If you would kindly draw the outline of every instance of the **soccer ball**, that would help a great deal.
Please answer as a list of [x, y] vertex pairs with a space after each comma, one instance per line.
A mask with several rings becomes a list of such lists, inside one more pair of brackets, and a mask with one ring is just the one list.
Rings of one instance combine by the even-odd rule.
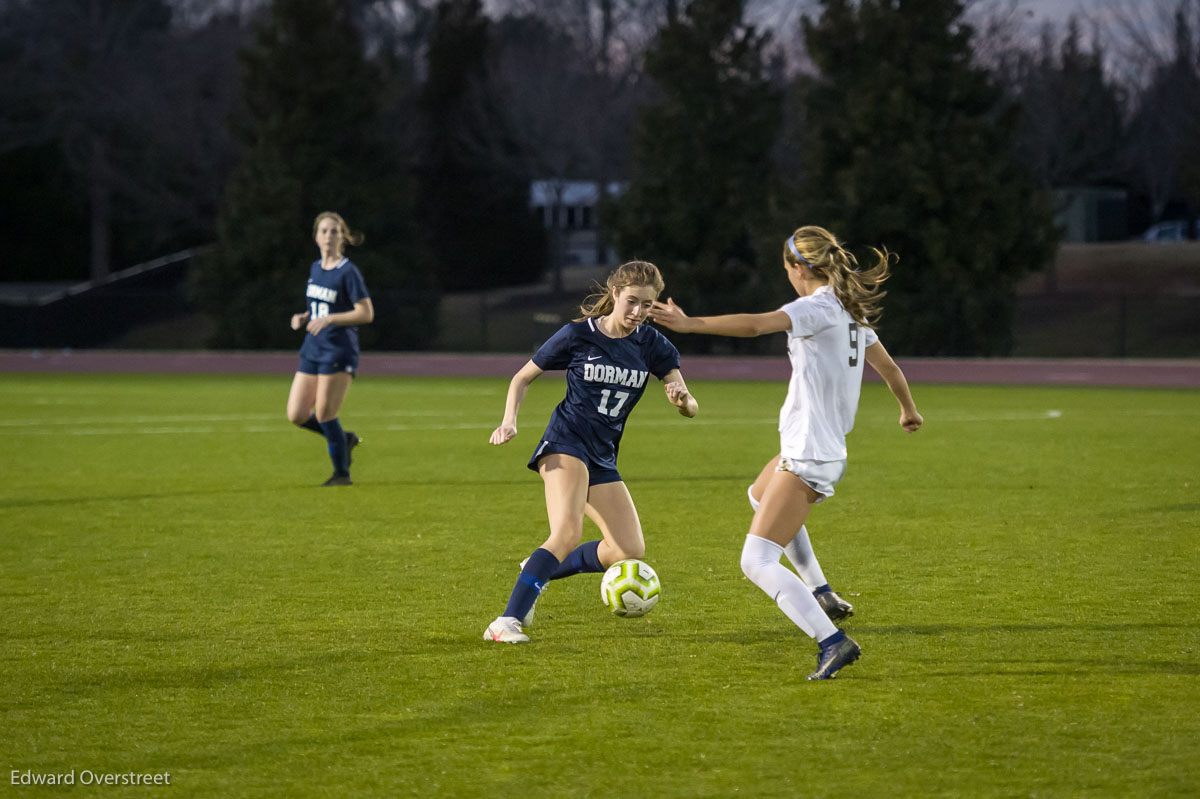
[[655, 571], [647, 564], [639, 560], [631, 559], [617, 562], [606, 571], [601, 581], [600, 587], [602, 602], [613, 614], [628, 618], [644, 616], [658, 603], [660, 596], [660, 581]]

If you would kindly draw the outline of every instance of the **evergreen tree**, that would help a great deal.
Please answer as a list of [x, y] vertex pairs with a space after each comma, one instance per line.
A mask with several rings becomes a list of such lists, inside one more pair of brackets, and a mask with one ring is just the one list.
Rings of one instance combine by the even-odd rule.
[[443, 0], [437, 6], [427, 54], [428, 76], [419, 102], [428, 121], [419, 184], [421, 219], [437, 264], [439, 287], [449, 290], [510, 285], [535, 280], [543, 273], [546, 262], [545, 235], [529, 209], [530, 176], [521, 168], [522, 158], [495, 102], [489, 78], [492, 49], [490, 25], [478, 0]]
[[[606, 217], [622, 259], [649, 259], [664, 269], [669, 294], [690, 312], [706, 314], [743, 311], [763, 302], [781, 278], [781, 249], [786, 230], [770, 230], [770, 211], [775, 179], [770, 154], [781, 127], [781, 93], [770, 81], [764, 50], [770, 36], [743, 22], [740, 0], [693, 0], [679, 19], [665, 24], [647, 57], [646, 72], [657, 84], [659, 101], [644, 110], [636, 125], [630, 186]], [[703, 347], [711, 343], [703, 337], [695, 343]]]
[[1116, 181], [1123, 177], [1123, 108], [1120, 90], [1105, 76], [1103, 51], [1098, 44], [1086, 49], [1082, 41], [1078, 23], [1073, 16], [1068, 23], [1065, 37], [1056, 50], [1048, 30], [1044, 33], [1039, 54], [1019, 56], [1015, 92], [1021, 111], [1019, 152], [1035, 176], [1047, 187], [1056, 188]]
[[362, 329], [364, 344], [397, 348], [416, 347], [432, 339], [435, 303], [422, 293], [428, 284], [426, 260], [412, 242], [417, 239], [411, 219], [411, 182], [392, 159], [380, 138], [380, 77], [364, 57], [362, 43], [345, 0], [274, 0], [267, 14], [255, 25], [255, 45], [242, 53], [245, 118], [235, 131], [245, 147], [227, 187], [218, 223], [219, 252], [202, 265], [193, 283], [200, 301], [216, 321], [215, 347], [297, 347], [301, 338], [287, 324], [290, 314], [302, 309], [307, 266], [319, 256], [312, 237], [312, 220], [323, 210], [336, 210], [367, 237], [362, 249], [347, 252], [364, 273], [376, 310], [376, 323]]
[[1146, 194], [1150, 201], [1152, 220], [1162, 219], [1172, 201], [1184, 196], [1191, 207], [1188, 216], [1195, 216], [1200, 198], [1200, 170], [1196, 166], [1196, 145], [1200, 143], [1200, 63], [1200, 52], [1190, 18], [1182, 3], [1174, 15], [1172, 55], [1153, 69], [1147, 85], [1140, 95], [1130, 126], [1130, 146], [1129, 159], [1134, 185]]
[[1043, 267], [1053, 255], [1056, 237], [1050, 201], [1015, 158], [1014, 133], [1017, 116], [987, 74], [971, 63], [971, 29], [962, 22], [963, 2], [956, 0], [821, 0], [821, 17], [804, 21], [804, 39], [820, 74], [806, 91], [804, 203], [807, 221], [826, 226], [855, 248], [883, 244], [901, 256], [890, 281], [881, 330], [891, 350], [917, 355], [1001, 355], [1010, 351], [1015, 282], [1026, 272]]

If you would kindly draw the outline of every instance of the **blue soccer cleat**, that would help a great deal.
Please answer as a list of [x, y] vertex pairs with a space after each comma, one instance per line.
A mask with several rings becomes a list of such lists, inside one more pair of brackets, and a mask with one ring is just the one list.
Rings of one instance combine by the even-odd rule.
[[838, 642], [822, 648], [818, 658], [817, 670], [807, 676], [807, 680], [816, 680], [833, 679], [839, 670], [857, 660], [861, 654], [861, 647], [852, 639], [846, 636]]

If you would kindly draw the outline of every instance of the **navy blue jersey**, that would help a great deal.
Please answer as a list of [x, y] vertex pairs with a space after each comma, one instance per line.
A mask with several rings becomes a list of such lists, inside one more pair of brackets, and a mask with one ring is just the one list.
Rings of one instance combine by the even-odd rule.
[[542, 440], [581, 445], [598, 466], [615, 469], [617, 452], [626, 420], [643, 393], [649, 375], [661, 379], [679, 366], [679, 351], [662, 333], [648, 325], [641, 325], [625, 338], [610, 338], [597, 329], [595, 318], [565, 324], [534, 354], [532, 361], [543, 370], [566, 370], [567, 384], [566, 398], [555, 408]]
[[[356, 265], [344, 257], [335, 268], [328, 270], [322, 269], [319, 259], [312, 264], [306, 291], [307, 308], [312, 318], [353, 310], [356, 302], [370, 297], [363, 278]], [[318, 335], [306, 334], [299, 354], [304, 358], [319, 363], [338, 361], [351, 352], [357, 357], [359, 346], [357, 326], [328, 325]]]

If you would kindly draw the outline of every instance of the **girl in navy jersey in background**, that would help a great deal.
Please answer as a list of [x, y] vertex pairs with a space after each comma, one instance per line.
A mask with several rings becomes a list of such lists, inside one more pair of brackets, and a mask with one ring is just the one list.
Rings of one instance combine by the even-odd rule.
[[[900, 426], [913, 433], [924, 423], [915, 406], [906, 379], [871, 328], [880, 313], [880, 284], [889, 277], [891, 256], [876, 249], [877, 263], [867, 271], [856, 270], [857, 262], [826, 229], [810, 226], [797, 229], [786, 241], [782, 253], [787, 276], [799, 298], [770, 313], [690, 317], [670, 300], [654, 304], [651, 317], [672, 331], [746, 337], [787, 331], [792, 373], [788, 394], [780, 414], [780, 454], [769, 462], [750, 490], [750, 500], [756, 511], [742, 551], [741, 565], [745, 575], [771, 597], [791, 621], [820, 643], [818, 666], [808, 679], [828, 679], [860, 656], [860, 646], [832, 623], [850, 614], [852, 608], [829, 589], [813, 554], [805, 524], [813, 505], [831, 496], [846, 467], [845, 437], [853, 426], [860, 391], [864, 359], [883, 378], [900, 405]], [[779, 562], [785, 551], [798, 568], [799, 578]]]
[[287, 418], [295, 424], [323, 436], [327, 442], [333, 473], [323, 486], [351, 485], [350, 471], [351, 451], [360, 442], [357, 434], [343, 430], [337, 417], [358, 366], [359, 350], [357, 325], [370, 323], [374, 316], [373, 306], [359, 269], [344, 254], [345, 244], [361, 244], [361, 235], [350, 231], [344, 219], [335, 212], [322, 212], [314, 220], [313, 235], [322, 256], [311, 265], [306, 292], [306, 310], [291, 317], [292, 330], [306, 329], [306, 335], [300, 351], [300, 362], [291, 387], [287, 405]]
[[[581, 317], [556, 332], [510, 382], [502, 424], [491, 434], [490, 444], [503, 445], [517, 434], [517, 414], [530, 384], [546, 370], [567, 370], [567, 394], [555, 411], [527, 466], [543, 478], [550, 531], [549, 538], [522, 563], [522, 569], [503, 614], [488, 626], [483, 639], [514, 644], [530, 641], [523, 628], [531, 623], [535, 601], [550, 580], [585, 572], [601, 572], [616, 561], [643, 557], [646, 545], [634, 502], [616, 467], [619, 443], [630, 412], [641, 397], [649, 375], [664, 381], [666, 397], [684, 417], [694, 417], [699, 409], [679, 373], [679, 352], [661, 333], [643, 322], [664, 284], [656, 266], [636, 260], [614, 270], [603, 292], [590, 296], [581, 306]], [[580, 544], [584, 515], [597, 524], [604, 538]]]

